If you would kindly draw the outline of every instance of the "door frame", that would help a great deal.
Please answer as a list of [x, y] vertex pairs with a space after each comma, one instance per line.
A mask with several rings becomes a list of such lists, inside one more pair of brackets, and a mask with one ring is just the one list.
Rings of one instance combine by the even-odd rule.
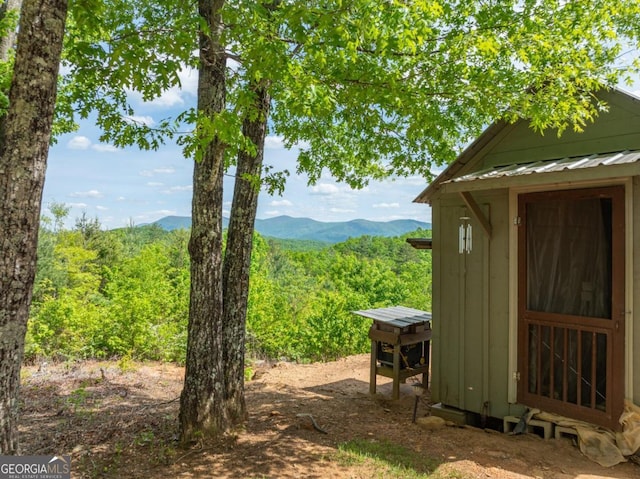
[[[517, 398], [519, 403], [562, 414], [616, 429], [620, 427], [618, 420], [624, 406], [625, 386], [625, 343], [626, 289], [627, 275], [625, 271], [626, 247], [626, 189], [624, 184], [587, 187], [576, 189], [562, 189], [513, 192], [517, 214], [513, 221], [516, 226], [515, 255], [511, 265], [516, 264], [516, 275], [511, 274], [512, 282], [512, 296], [515, 300], [515, 308], [511, 308], [515, 316], [515, 333], [510, 336], [517, 341], [517, 363], [512, 362], [512, 366], [518, 366], [513, 378], [516, 382]], [[591, 198], [606, 197], [612, 199], [612, 299], [611, 324], [606, 320], [597, 320], [588, 327], [605, 333], [608, 339], [607, 348], [608, 361], [607, 368], [607, 399], [605, 412], [594, 408], [594, 403], [591, 408], [560, 400], [533, 394], [527, 392], [529, 345], [521, 328], [526, 324], [527, 318], [535, 317], [537, 313], [527, 311], [524, 304], [526, 296], [526, 275], [523, 268], [526, 257], [526, 233], [524, 213], [520, 206], [528, 199], [552, 199], [555, 198]], [[596, 324], [602, 328], [591, 328]]]

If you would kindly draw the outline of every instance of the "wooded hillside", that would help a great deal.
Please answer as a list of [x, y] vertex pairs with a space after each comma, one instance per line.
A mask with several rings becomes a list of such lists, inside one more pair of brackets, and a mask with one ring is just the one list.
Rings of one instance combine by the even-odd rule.
[[[108, 358], [155, 359], [182, 363], [185, 358], [189, 293], [189, 256], [187, 250], [189, 232], [185, 230], [166, 231], [154, 225], [103, 231], [98, 221], [81, 217], [72, 229], [63, 229], [60, 219], [44, 219], [39, 242], [39, 263], [26, 347], [26, 359], [53, 357], [57, 359], [86, 358]], [[284, 358], [302, 361], [326, 360], [367, 351], [369, 320], [350, 314], [354, 310], [399, 304], [420, 309], [430, 310], [431, 252], [415, 250], [405, 242], [406, 237], [427, 237], [431, 232], [419, 230], [402, 237], [389, 238], [365, 236], [322, 248], [313, 242], [268, 240], [256, 234], [252, 262], [252, 271], [247, 325], [248, 351], [252, 357]]]

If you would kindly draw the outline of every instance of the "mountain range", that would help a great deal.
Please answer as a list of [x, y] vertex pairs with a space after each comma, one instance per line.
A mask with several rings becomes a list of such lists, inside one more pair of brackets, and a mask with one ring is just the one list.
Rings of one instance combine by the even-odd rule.
[[[399, 236], [418, 229], [431, 229], [431, 224], [414, 220], [407, 219], [382, 222], [359, 219], [345, 222], [322, 222], [307, 218], [296, 218], [288, 216], [279, 216], [267, 219], [257, 219], [255, 225], [256, 231], [264, 236], [284, 239], [311, 240], [335, 243], [344, 241], [351, 237], [370, 236], [381, 236], [390, 237]], [[191, 218], [180, 216], [166, 216], [152, 223], [166, 230], [187, 229], [191, 227]], [[223, 227], [228, 227], [228, 218], [223, 218]]]

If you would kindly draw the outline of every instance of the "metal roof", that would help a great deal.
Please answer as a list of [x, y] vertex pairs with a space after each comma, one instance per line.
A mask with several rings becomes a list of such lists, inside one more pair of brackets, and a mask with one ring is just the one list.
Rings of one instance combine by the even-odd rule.
[[554, 160], [548, 160], [494, 167], [465, 175], [457, 178], [453, 178], [447, 181], [451, 183], [520, 176], [538, 173], [547, 173], [618, 165], [637, 162], [640, 158], [640, 151], [625, 151], [619, 152], [586, 156], [566, 158]]
[[[465, 181], [479, 180], [481, 174], [486, 174], [494, 170], [498, 170], [509, 167], [504, 166], [469, 174], [460, 178], [456, 176], [460, 171], [483, 157], [486, 152], [501, 139], [509, 135], [512, 130], [525, 121], [521, 119], [516, 122], [509, 124], [504, 121], [497, 121], [492, 124], [461, 153], [456, 160], [452, 163], [413, 200], [418, 203], [430, 203], [433, 197], [443, 184]], [[635, 112], [640, 104], [640, 97], [617, 88], [612, 88], [596, 92], [598, 96], [602, 93], [608, 94], [609, 91], [614, 95], [630, 99], [635, 103], [633, 110]], [[498, 178], [507, 176], [498, 172], [488, 178]], [[560, 160], [560, 161], [577, 162], [575, 158]], [[513, 176], [530, 173], [534, 171], [519, 173]], [[615, 153], [611, 155], [599, 155], [596, 157], [607, 156], [615, 156]], [[573, 168], [585, 168], [584, 164]], [[545, 161], [539, 166], [544, 166], [544, 163], [554, 163]], [[535, 163], [530, 164], [517, 166], [531, 166]], [[635, 143], [629, 147], [636, 147]]]
[[404, 328], [405, 327], [426, 322], [432, 320], [432, 313], [402, 306], [393, 306], [391, 307], [365, 310], [353, 311], [354, 314], [368, 318], [396, 327]]

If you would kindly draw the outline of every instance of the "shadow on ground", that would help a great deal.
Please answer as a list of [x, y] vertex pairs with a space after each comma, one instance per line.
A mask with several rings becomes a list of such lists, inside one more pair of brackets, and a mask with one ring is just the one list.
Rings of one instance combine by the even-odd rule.
[[[402, 385], [400, 400], [391, 400], [391, 383], [380, 383], [376, 396], [369, 395], [367, 354], [323, 365], [289, 365], [285, 368], [267, 370], [256, 380], [246, 384], [246, 397], [250, 416], [245, 429], [216, 442], [199, 443], [188, 449], [179, 448], [176, 443], [178, 399], [182, 386], [183, 369], [172, 365], [148, 363], [123, 372], [112, 363], [84, 363], [54, 366], [44, 371], [26, 367], [23, 380], [21, 435], [24, 454], [71, 454], [73, 478], [291, 478], [452, 477], [535, 478], [564, 478], [569, 479], [607, 477], [628, 479], [640, 477], [640, 467], [627, 463], [607, 470], [585, 459], [569, 440], [545, 441], [533, 435], [512, 436], [470, 428], [447, 427], [435, 430], [424, 430], [411, 422], [414, 400], [410, 385]], [[420, 399], [418, 416], [429, 414], [428, 394]], [[403, 462], [404, 473], [392, 468], [395, 462]], [[340, 374], [329, 373], [331, 368], [343, 368]], [[315, 429], [311, 416], [321, 430]]]

